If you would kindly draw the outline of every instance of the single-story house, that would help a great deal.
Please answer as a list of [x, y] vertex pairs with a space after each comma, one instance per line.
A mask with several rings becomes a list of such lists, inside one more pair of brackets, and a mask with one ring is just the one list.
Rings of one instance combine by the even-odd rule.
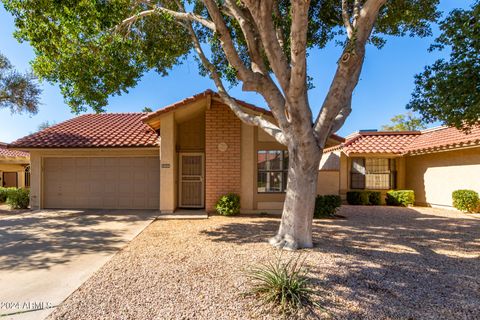
[[445, 126], [421, 131], [380, 132], [374, 131], [360, 131], [347, 137], [344, 143], [326, 149], [320, 165], [320, 172], [338, 172], [339, 180], [337, 193], [345, 198], [346, 192], [350, 190], [370, 190], [386, 192], [391, 189], [412, 189], [415, 193], [417, 205], [452, 208], [452, 191], [459, 189], [471, 189], [480, 193], [480, 127], [475, 127], [467, 134], [455, 128]]
[[29, 187], [30, 183], [30, 158], [28, 152], [7, 149], [7, 144], [0, 142], [0, 187], [16, 187], [20, 188]]
[[[10, 148], [29, 151], [32, 171], [31, 180], [31, 205], [32, 209], [45, 208], [75, 208], [160, 209], [162, 213], [170, 213], [179, 208], [198, 208], [211, 211], [219, 197], [226, 193], [233, 192], [240, 195], [242, 211], [247, 212], [282, 209], [285, 196], [287, 152], [285, 147], [278, 143], [261, 129], [242, 123], [227, 106], [223, 104], [217, 94], [209, 90], [151, 113], [114, 113], [82, 115], [20, 139], [11, 144]], [[338, 191], [338, 172], [321, 172], [318, 193], [327, 194]], [[239, 100], [244, 111], [273, 119], [270, 112]], [[345, 141], [342, 137], [331, 135], [326, 146], [332, 147]]]

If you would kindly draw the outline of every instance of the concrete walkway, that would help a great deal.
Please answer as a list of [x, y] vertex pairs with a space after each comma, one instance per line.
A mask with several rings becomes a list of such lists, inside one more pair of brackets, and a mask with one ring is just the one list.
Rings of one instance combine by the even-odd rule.
[[158, 215], [158, 211], [108, 210], [85, 211], [71, 210], [54, 211], [44, 210], [0, 218], [0, 319], [42, 319], [48, 316], [54, 309], [118, 251], [143, 230]]

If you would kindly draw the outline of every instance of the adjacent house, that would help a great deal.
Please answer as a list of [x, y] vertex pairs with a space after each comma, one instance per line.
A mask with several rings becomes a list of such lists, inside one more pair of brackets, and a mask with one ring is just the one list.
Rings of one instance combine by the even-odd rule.
[[416, 197], [416, 204], [448, 208], [452, 206], [451, 191], [459, 189], [471, 189], [480, 193], [480, 127], [473, 128], [468, 134], [454, 128], [448, 127], [440, 127], [422, 131], [385, 132], [369, 131], [360, 131], [347, 137], [344, 143], [326, 149], [320, 167], [321, 172], [335, 172], [339, 175], [338, 189], [335, 193], [345, 197], [347, 190], [373, 190], [385, 192], [391, 189], [414, 189]]
[[[32, 173], [31, 178], [31, 205], [32, 209], [45, 208], [71, 208], [160, 209], [162, 213], [169, 213], [181, 208], [212, 210], [219, 197], [229, 191], [241, 195], [242, 211], [281, 210], [285, 194], [288, 155], [285, 148], [260, 129], [242, 123], [214, 92], [206, 91], [151, 113], [124, 113], [86, 114], [53, 126], [13, 142], [9, 147], [30, 152]], [[318, 192], [322, 194], [338, 192], [339, 172], [321, 172]], [[239, 100], [239, 103], [246, 112], [273, 119], [270, 112]], [[343, 138], [332, 135], [327, 144], [330, 148], [344, 142]]]
[[17, 188], [29, 187], [30, 183], [30, 158], [28, 153], [23, 151], [11, 150], [7, 149], [7, 143], [0, 143], [0, 186], [3, 187], [19, 187]]

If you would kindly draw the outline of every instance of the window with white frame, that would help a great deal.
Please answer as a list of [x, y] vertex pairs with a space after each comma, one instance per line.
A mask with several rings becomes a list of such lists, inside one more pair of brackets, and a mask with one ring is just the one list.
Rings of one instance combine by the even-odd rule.
[[396, 189], [396, 163], [395, 159], [383, 158], [352, 158], [350, 185], [351, 189], [368, 189], [379, 190]]
[[288, 175], [288, 152], [283, 150], [259, 150], [257, 153], [257, 192], [262, 193], [272, 193], [285, 192]]

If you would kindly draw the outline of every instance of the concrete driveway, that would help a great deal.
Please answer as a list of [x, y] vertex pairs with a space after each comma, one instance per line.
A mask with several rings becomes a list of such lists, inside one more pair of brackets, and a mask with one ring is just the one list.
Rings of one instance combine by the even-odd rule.
[[8, 216], [0, 216], [0, 319], [43, 319], [118, 251], [143, 230], [158, 215], [158, 211], [110, 210], [81, 211], [77, 210], [43, 210]]

